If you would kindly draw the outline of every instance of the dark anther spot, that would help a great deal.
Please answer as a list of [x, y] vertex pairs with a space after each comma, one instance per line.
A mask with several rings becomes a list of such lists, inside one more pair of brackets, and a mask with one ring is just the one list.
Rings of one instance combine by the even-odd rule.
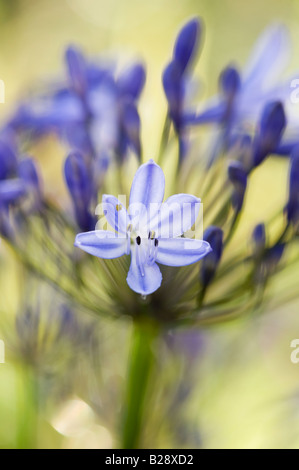
[[154, 246], [157, 247], [158, 245], [158, 239], [155, 239], [154, 242]]
[[140, 245], [141, 243], [141, 237], [139, 236], [137, 236], [136, 241], [137, 245]]

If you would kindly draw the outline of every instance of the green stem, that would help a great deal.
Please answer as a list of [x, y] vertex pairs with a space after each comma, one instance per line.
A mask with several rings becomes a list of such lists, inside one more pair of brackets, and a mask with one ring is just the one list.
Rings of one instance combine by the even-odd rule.
[[18, 415], [17, 442], [17, 449], [37, 449], [37, 439], [38, 433], [37, 429], [38, 423], [38, 398], [36, 378], [34, 372], [30, 366], [22, 363], [19, 370], [19, 375], [21, 382], [18, 388], [18, 407], [19, 411]]
[[151, 324], [136, 321], [133, 326], [132, 339], [126, 388], [123, 425], [122, 434], [122, 447], [125, 449], [135, 449], [139, 448], [145, 408], [145, 400], [152, 368], [154, 356], [152, 346], [158, 332], [157, 328]]
[[161, 164], [165, 153], [169, 138], [170, 130], [171, 126], [171, 122], [168, 116], [168, 114], [165, 119], [162, 133], [159, 150], [158, 154], [158, 158], [157, 160], [158, 164]]

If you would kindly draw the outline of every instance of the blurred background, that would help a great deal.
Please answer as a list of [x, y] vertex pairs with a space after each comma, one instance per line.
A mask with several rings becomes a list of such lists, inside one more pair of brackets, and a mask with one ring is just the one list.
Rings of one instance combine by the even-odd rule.
[[[254, 0], [247, 2], [232, 0], [153, 0], [149, 2], [132, 0], [0, 0], [0, 78], [5, 82], [5, 104], [0, 104], [1, 120], [9, 116], [19, 100], [41, 83], [64, 74], [64, 51], [68, 44], [77, 44], [90, 56], [114, 56], [120, 65], [130, 59], [141, 58], [147, 66], [147, 82], [140, 104], [144, 153], [147, 158], [156, 157], [166, 104], [161, 84], [161, 73], [170, 56], [177, 31], [188, 18], [199, 14], [205, 25], [203, 48], [195, 73], [202, 82], [202, 98], [210, 97], [217, 89], [219, 74], [224, 66], [233, 61], [242, 68], [258, 35], [272, 22], [283, 22], [289, 29], [294, 49], [289, 71], [298, 71], [299, 31], [299, 3], [295, 0]], [[165, 381], [159, 406], [164, 407], [168, 388], [175, 384], [178, 394], [187, 399], [180, 409], [176, 438], [169, 427], [159, 424], [156, 446], [163, 448], [179, 446], [213, 448], [299, 448], [299, 365], [291, 362], [291, 341], [299, 336], [299, 300], [280, 305], [273, 304], [263, 315], [193, 332], [200, 347], [195, 357], [190, 351], [180, 355], [181, 367], [175, 370], [163, 369], [172, 349], [161, 351], [160, 369]], [[31, 402], [39, 401], [31, 377], [32, 371], [28, 364], [28, 350], [24, 351], [11, 333], [17, 317], [26, 313], [18, 311], [21, 301], [29, 301], [34, 285], [28, 290], [26, 271], [2, 241], [0, 247], [0, 337], [5, 343], [5, 364], [0, 364], [0, 448], [32, 446], [46, 448], [110, 448], [117, 445], [114, 433], [116, 426], [111, 408], [105, 407], [109, 416], [103, 416], [102, 402], [107, 404], [125, 376], [125, 357], [120, 352], [119, 344], [126, 344], [129, 328], [128, 322], [105, 322], [100, 325], [98, 335], [94, 335], [94, 319], [84, 318], [85, 326], [72, 335], [70, 349], [65, 354], [66, 343], [57, 341], [56, 357], [46, 349], [44, 335], [39, 332], [33, 355], [36, 369], [42, 378], [39, 386], [48, 388], [51, 399], [45, 404], [41, 399], [37, 418]], [[286, 198], [288, 167], [285, 159], [266, 161], [252, 180], [243, 218], [250, 228], [276, 205], [282, 206]], [[68, 197], [63, 183], [62, 164], [66, 150], [51, 141], [37, 144], [34, 153], [42, 168], [45, 190], [60, 201]], [[56, 293], [52, 292], [46, 302], [41, 291], [43, 309], [42, 328], [50, 322], [55, 336], [63, 321], [69, 322], [68, 314], [55, 307]], [[99, 384], [92, 375], [97, 361], [95, 350], [105, 360]], [[192, 362], [192, 376], [187, 379], [192, 385], [189, 390], [184, 389], [185, 373]], [[71, 366], [67, 375], [60, 371], [62, 356]], [[25, 424], [35, 420], [35, 432], [30, 432]], [[20, 336], [25, 335], [28, 317], [20, 327]], [[81, 382], [89, 373], [88, 394]], [[85, 344], [93, 344], [92, 353]]]

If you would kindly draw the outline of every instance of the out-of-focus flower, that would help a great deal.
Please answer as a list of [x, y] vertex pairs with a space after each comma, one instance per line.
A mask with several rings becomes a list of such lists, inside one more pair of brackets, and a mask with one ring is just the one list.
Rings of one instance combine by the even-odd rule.
[[290, 47], [288, 34], [286, 28], [281, 25], [273, 25], [262, 34], [255, 47], [244, 71], [240, 73], [235, 66], [228, 66], [221, 75], [220, 82], [221, 94], [204, 105], [201, 111], [195, 114], [190, 113], [185, 116], [185, 123], [191, 125], [211, 123], [217, 123], [228, 124], [230, 129], [244, 129], [248, 123], [256, 122], [266, 104], [270, 101], [280, 101], [284, 103], [289, 96], [290, 84], [286, 81], [283, 87], [278, 82], [279, 76], [286, 66], [289, 58]]
[[129, 214], [117, 198], [110, 196], [105, 196], [103, 201], [106, 206], [106, 217], [109, 223], [116, 231], [94, 231], [77, 235], [75, 245], [95, 256], [107, 259], [115, 258], [131, 253], [131, 264], [127, 279], [129, 287], [136, 292], [145, 295], [153, 293], [160, 287], [162, 280], [162, 275], [156, 262], [170, 266], [185, 266], [197, 262], [211, 250], [209, 243], [204, 241], [179, 237], [186, 231], [190, 229], [197, 217], [199, 208], [199, 201], [196, 197], [185, 194], [180, 194], [171, 197], [162, 204], [164, 194], [165, 182], [163, 170], [151, 160], [139, 168], [133, 180], [130, 196]]
[[172, 59], [164, 70], [162, 79], [164, 90], [168, 104], [168, 115], [173, 123], [176, 132], [179, 138], [180, 152], [180, 160], [185, 156], [185, 146], [186, 145], [184, 132], [184, 112], [187, 105], [187, 97], [191, 82], [191, 76], [190, 72], [193, 64], [198, 52], [199, 48], [202, 30], [202, 26], [201, 21], [197, 18], [193, 18], [183, 26], [178, 35], [174, 47]]
[[252, 238], [254, 245], [253, 250], [253, 254], [256, 259], [260, 259], [265, 249], [266, 243], [266, 235], [265, 224], [263, 223], [259, 223], [261, 224], [256, 225], [254, 229], [252, 234]]
[[232, 205], [237, 214], [242, 208], [246, 189], [247, 185], [247, 174], [240, 162], [236, 161], [229, 164], [228, 171], [229, 180], [230, 180], [233, 186], [232, 199]]
[[284, 110], [281, 102], [270, 102], [265, 107], [261, 116], [260, 124], [253, 143], [253, 156], [252, 167], [257, 167], [267, 156], [275, 151], [279, 144], [286, 125], [286, 119]]
[[66, 159], [64, 169], [65, 178], [73, 203], [77, 222], [80, 228], [85, 231], [91, 230], [95, 225], [96, 221], [94, 216], [92, 216], [90, 209], [90, 204], [96, 193], [94, 186], [94, 174], [91, 174], [90, 170], [81, 154], [77, 152], [72, 152]]
[[223, 231], [219, 227], [211, 226], [206, 229], [203, 236], [204, 240], [208, 242], [213, 250], [203, 259], [200, 269], [200, 279], [201, 283], [204, 287], [208, 286], [214, 277], [218, 266], [221, 259], [223, 247]]
[[145, 83], [145, 69], [141, 63], [135, 63], [128, 67], [117, 76], [113, 67], [105, 64], [96, 64], [88, 62], [80, 50], [74, 46], [70, 46], [66, 51], [65, 57], [67, 69], [68, 85], [56, 86], [53, 92], [49, 91], [40, 96], [32, 97], [30, 102], [22, 104], [10, 121], [7, 127], [18, 132], [29, 132], [33, 138], [39, 137], [50, 133], [55, 133], [69, 144], [71, 148], [97, 159], [106, 161], [108, 157], [115, 156], [121, 160], [125, 158], [130, 148], [139, 158], [141, 153], [140, 135], [140, 121], [137, 107], [137, 103]]

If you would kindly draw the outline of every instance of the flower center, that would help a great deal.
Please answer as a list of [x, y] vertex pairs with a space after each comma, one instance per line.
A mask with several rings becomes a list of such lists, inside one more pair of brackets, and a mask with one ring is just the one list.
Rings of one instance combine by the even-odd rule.
[[136, 262], [142, 277], [146, 276], [144, 270], [146, 265], [150, 266], [154, 264], [156, 260], [158, 252], [158, 248], [159, 242], [157, 238], [155, 238], [155, 231], [149, 231], [147, 237], [137, 233], [133, 230], [129, 230], [129, 229], [133, 227], [128, 227], [128, 248], [131, 244], [131, 247], [135, 247], [136, 258]]

